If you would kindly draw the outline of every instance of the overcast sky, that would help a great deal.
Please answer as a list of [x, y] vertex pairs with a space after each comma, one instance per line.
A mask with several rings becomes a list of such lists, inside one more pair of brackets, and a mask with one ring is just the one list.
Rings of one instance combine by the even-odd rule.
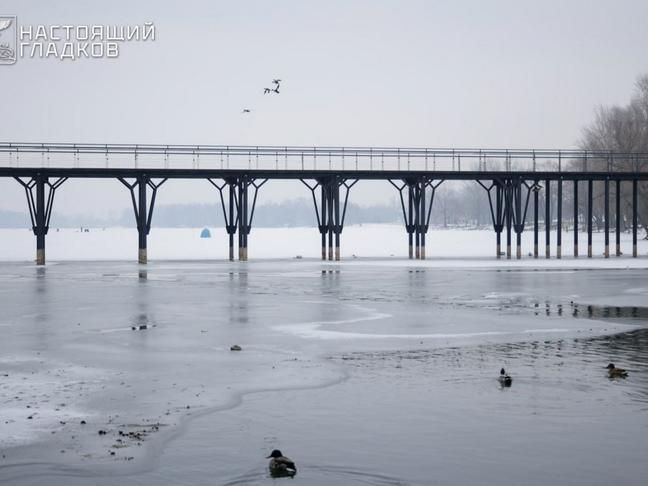
[[[569, 148], [577, 145], [583, 126], [591, 121], [596, 106], [627, 103], [638, 75], [648, 72], [648, 4], [645, 0], [439, 1], [191, 1], [109, 2], [4, 0], [0, 15], [17, 15], [20, 25], [136, 25], [154, 21], [157, 37], [154, 42], [123, 43], [118, 59], [84, 59], [75, 61], [50, 59], [19, 59], [14, 66], [0, 66], [3, 111], [0, 120], [2, 141], [197, 144], [409, 145], [538, 148]], [[67, 181], [58, 194], [54, 211], [103, 213], [119, 211], [130, 203], [126, 190], [117, 182], [94, 183]], [[170, 182], [159, 192], [159, 203], [215, 201], [216, 194], [206, 182]], [[1, 180], [0, 209], [26, 210], [24, 196], [16, 181]], [[297, 186], [271, 182], [262, 189], [261, 202], [309, 195]], [[352, 196], [356, 202], [373, 203], [393, 197], [391, 185], [355, 187]], [[262, 90], [276, 76], [283, 80], [280, 96], [264, 96]], [[243, 107], [253, 111], [243, 116]]]

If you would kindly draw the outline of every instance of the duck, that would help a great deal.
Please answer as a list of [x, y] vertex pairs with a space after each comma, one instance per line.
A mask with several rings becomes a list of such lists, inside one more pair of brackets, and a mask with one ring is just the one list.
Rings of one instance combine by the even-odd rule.
[[498, 379], [500, 383], [503, 387], [510, 387], [512, 383], [512, 379], [506, 372], [504, 368], [501, 368], [500, 373], [500, 375]]
[[606, 367], [608, 370], [608, 374], [610, 378], [615, 378], [619, 377], [621, 378], [625, 378], [628, 376], [628, 372], [624, 369], [615, 367], [614, 363], [609, 363], [607, 367]]
[[297, 470], [295, 463], [290, 459], [282, 454], [280, 450], [274, 449], [266, 459], [270, 459], [269, 466], [270, 475], [275, 478], [278, 477], [292, 477], [296, 474]]

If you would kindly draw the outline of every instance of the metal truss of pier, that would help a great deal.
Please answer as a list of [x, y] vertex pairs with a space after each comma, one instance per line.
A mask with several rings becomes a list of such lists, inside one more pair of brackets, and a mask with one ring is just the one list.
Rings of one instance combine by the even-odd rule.
[[[442, 148], [184, 145], [83, 144], [60, 143], [0, 143], [0, 177], [14, 178], [24, 187], [37, 246], [36, 262], [45, 264], [45, 244], [56, 191], [70, 178], [98, 178], [119, 180], [129, 190], [139, 237], [139, 263], [147, 263], [147, 237], [150, 232], [157, 192], [164, 183], [173, 179], [204, 179], [217, 190], [229, 239], [229, 259], [234, 260], [237, 239], [239, 260], [248, 260], [248, 245], [258, 193], [266, 182], [277, 179], [300, 180], [311, 193], [321, 240], [322, 259], [340, 260], [340, 242], [349, 196], [353, 185], [364, 180], [385, 180], [395, 188], [400, 199], [408, 240], [410, 258], [426, 259], [426, 239], [435, 194], [442, 182], [449, 180], [473, 180], [485, 191], [496, 236], [496, 257], [512, 257], [512, 234], [516, 239], [516, 257], [521, 259], [521, 236], [526, 227], [529, 204], [533, 203], [534, 258], [539, 257], [539, 194], [544, 191], [544, 222], [551, 222], [555, 216], [556, 258], [562, 257], [563, 185], [573, 184], [574, 201], [578, 201], [579, 186], [587, 184], [587, 256], [592, 257], [593, 184], [602, 184], [604, 188], [604, 207], [605, 257], [610, 257], [610, 184], [615, 185], [616, 256], [621, 254], [620, 240], [621, 184], [630, 184], [632, 191], [632, 224], [633, 256], [637, 257], [638, 201], [638, 183], [648, 180], [648, 153], [537, 149], [464, 149]], [[552, 224], [545, 224], [545, 258], [551, 258], [550, 235]], [[550, 192], [556, 190], [557, 214], [551, 215]], [[573, 254], [579, 256], [578, 231], [574, 231]], [[578, 220], [578, 204], [573, 204], [574, 220]], [[506, 238], [506, 252], [502, 251], [502, 232]]]

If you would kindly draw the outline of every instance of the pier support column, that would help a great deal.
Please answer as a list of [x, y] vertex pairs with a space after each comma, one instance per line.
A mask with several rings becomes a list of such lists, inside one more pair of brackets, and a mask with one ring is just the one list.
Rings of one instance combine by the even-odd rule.
[[[117, 179], [128, 188], [130, 192], [136, 222], [138, 231], [138, 262], [141, 264], [147, 264], [147, 237], [150, 231], [157, 190], [167, 179], [163, 179], [158, 183], [154, 183], [147, 174], [143, 173], [138, 175], [134, 182], [130, 183], [124, 178]], [[152, 189], [150, 204], [147, 211], [147, 186]], [[135, 191], [136, 188], [138, 193], [136, 198]]]
[[557, 180], [557, 215], [556, 238], [557, 245], [556, 254], [556, 258], [561, 260], [562, 252], [562, 193], [562, 179]]
[[632, 235], [633, 253], [633, 257], [637, 257], [638, 254], [637, 249], [637, 244], [638, 212], [637, 206], [638, 202], [638, 182], [636, 178], [632, 182]]
[[587, 222], [588, 244], [588, 258], [592, 258], [592, 224], [593, 202], [593, 180], [589, 179], [588, 182], [588, 191], [587, 214]]
[[551, 218], [551, 208], [550, 185], [550, 181], [548, 178], [545, 182], [545, 189], [546, 187], [545, 196], [545, 255], [548, 260], [550, 257], [550, 240]]
[[[325, 183], [321, 183], [321, 222], [318, 226], [321, 234], [321, 259], [326, 261], [327, 257], [327, 252], [326, 250], [327, 242], [326, 240], [330, 224], [332, 224], [328, 218], [328, 185]], [[317, 206], [316, 208], [316, 214], [317, 212]]]
[[604, 182], [604, 225], [605, 247], [604, 254], [605, 258], [609, 258], [610, 253], [609, 250], [609, 202], [609, 180], [607, 177]]
[[534, 209], [534, 229], [533, 227], [534, 235], [534, 249], [533, 256], [537, 259], [539, 255], [538, 233], [539, 231], [539, 192], [541, 188], [537, 181], [534, 181], [533, 189]]
[[[435, 181], [427, 176], [405, 178], [400, 185], [391, 180], [387, 181], [398, 190], [401, 203], [402, 212], [406, 230], [408, 235], [408, 255], [410, 259], [426, 259], [426, 235], [429, 229], [429, 223], [436, 190], [444, 180]], [[405, 202], [405, 197], [403, 193], [407, 188], [407, 205]], [[428, 198], [428, 187], [430, 190]]]
[[[492, 181], [491, 186], [487, 186], [479, 180], [476, 181], [481, 187], [485, 189], [487, 193], [493, 226], [496, 234], [496, 258], [501, 258], [501, 233], [504, 227], [506, 215], [506, 206], [505, 181], [498, 179]], [[495, 189], [495, 194], [493, 195], [493, 189]]]
[[[24, 187], [28, 204], [33, 233], [36, 237], [36, 265], [45, 265], [46, 261], [45, 247], [46, 237], [49, 227], [55, 192], [57, 188], [65, 182], [68, 178], [58, 178], [54, 183], [50, 183], [48, 177], [39, 173], [27, 182], [18, 177], [14, 178]], [[34, 198], [34, 188], [36, 192], [36, 196]]]
[[[350, 189], [356, 184], [357, 180], [350, 182], [346, 179], [339, 176], [319, 177], [314, 185], [301, 178], [302, 183], [310, 189], [317, 219], [319, 231], [321, 235], [321, 258], [338, 261], [341, 259], [341, 234], [343, 230]], [[341, 186], [345, 190], [343, 203], [340, 197], [340, 190]], [[318, 204], [316, 193], [320, 192], [320, 203]]]
[[511, 238], [512, 224], [512, 215], [513, 198], [513, 189], [511, 181], [507, 180], [504, 187], [505, 193], [505, 209], [504, 209], [506, 228], [506, 255], [507, 259], [511, 259], [512, 253], [512, 242]]
[[327, 196], [328, 200], [327, 204], [328, 212], [328, 220], [330, 223], [328, 226], [328, 260], [331, 261], [333, 260], [334, 248], [333, 249], [334, 235], [335, 230], [334, 228], [335, 224], [334, 215], [335, 214], [334, 209], [335, 200], [334, 199], [334, 190], [330, 182], [328, 186]]
[[[238, 179], [234, 177], [232, 178], [225, 178], [223, 183], [219, 184], [212, 179], [207, 179], [219, 192], [224, 220], [224, 225], [228, 236], [229, 260], [233, 262], [235, 257], [234, 250], [234, 239], [237, 231], [239, 218], [239, 207], [237, 193], [238, 183]], [[227, 191], [225, 195], [223, 191]]]
[[[260, 182], [246, 174], [242, 174], [237, 180], [238, 190], [238, 223], [239, 261], [248, 261], [248, 238], [251, 230], [259, 189], [267, 182], [267, 178]], [[254, 193], [251, 205], [249, 201], [249, 190], [250, 186], [254, 189]]]
[[420, 244], [419, 257], [422, 261], [426, 259], [426, 239], [427, 227], [426, 188], [425, 179], [419, 183], [419, 211], [418, 209], [419, 216], [417, 219], [417, 232], [420, 238]]
[[[418, 258], [423, 260], [426, 259], [426, 235], [429, 229], [429, 224], [434, 200], [437, 188], [445, 181], [441, 180], [436, 181], [426, 176], [419, 178], [417, 185], [417, 216], [416, 230], [418, 237], [417, 241], [419, 245]], [[429, 198], [428, 195], [428, 188], [429, 190]]]
[[[521, 244], [522, 240], [522, 234], [525, 228], [526, 222], [526, 218], [531, 192], [536, 192], [536, 184], [529, 185], [519, 177], [506, 181], [509, 188], [510, 197], [507, 200], [507, 211], [513, 223], [513, 228], [516, 234], [516, 258], [521, 260], [522, 254]], [[526, 194], [524, 197], [523, 192], [526, 188]]]
[[407, 219], [409, 222], [406, 227], [408, 234], [408, 251], [409, 259], [414, 259], [414, 248], [413, 243], [416, 224], [414, 220], [414, 197], [413, 190], [414, 192], [413, 184], [407, 184], [408, 194], [408, 217]]
[[620, 243], [621, 231], [621, 180], [616, 180], [616, 189], [615, 198], [616, 202], [615, 233], [615, 244], [616, 242], [615, 254], [617, 257], [621, 256], [621, 247]]
[[578, 240], [579, 227], [578, 214], [578, 180], [573, 180], [573, 195], [574, 199], [573, 208], [573, 219], [574, 241], [574, 256], [576, 259], [579, 255]]

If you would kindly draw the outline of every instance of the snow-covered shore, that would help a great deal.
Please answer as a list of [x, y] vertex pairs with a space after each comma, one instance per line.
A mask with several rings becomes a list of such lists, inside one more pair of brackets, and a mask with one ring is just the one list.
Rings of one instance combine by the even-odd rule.
[[[579, 235], [581, 257], [575, 260], [571, 255], [573, 247], [573, 232], [563, 232], [563, 260], [556, 260], [555, 232], [551, 234], [552, 242], [552, 259], [544, 259], [544, 234], [540, 234], [541, 258], [533, 259], [530, 255], [533, 250], [533, 236], [531, 231], [523, 232], [522, 249], [523, 260], [499, 261], [495, 258], [495, 235], [493, 231], [430, 228], [427, 239], [427, 266], [463, 266], [504, 265], [550, 267], [557, 266], [609, 268], [648, 267], [648, 241], [639, 239], [639, 259], [631, 259], [632, 245], [630, 233], [621, 234], [622, 257], [603, 258], [604, 238], [603, 233], [594, 233], [594, 259], [585, 259], [587, 236], [583, 233]], [[79, 229], [51, 229], [47, 237], [47, 258], [49, 262], [62, 261], [131, 261], [137, 257], [137, 231], [133, 228], [91, 228], [86, 232]], [[150, 260], [224, 260], [228, 254], [228, 240], [223, 228], [210, 228], [211, 238], [200, 238], [201, 228], [153, 228], [149, 236], [148, 251]], [[372, 224], [345, 227], [341, 237], [341, 253], [344, 260], [372, 258], [386, 259], [385, 265], [407, 257], [407, 235], [402, 225]], [[287, 258], [320, 258], [320, 236], [316, 228], [254, 228], [249, 238], [249, 260]], [[0, 234], [0, 261], [33, 261], [35, 253], [35, 239], [32, 232], [26, 229], [1, 229]], [[614, 234], [610, 234], [611, 251], [614, 251]]]

